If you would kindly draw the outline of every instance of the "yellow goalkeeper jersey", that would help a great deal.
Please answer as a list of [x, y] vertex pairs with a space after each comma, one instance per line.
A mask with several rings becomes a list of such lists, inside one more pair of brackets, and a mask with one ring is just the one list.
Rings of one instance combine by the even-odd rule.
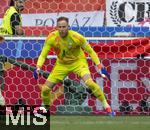
[[42, 67], [43, 63], [44, 63], [47, 56], [51, 48], [53, 48], [57, 56], [57, 61], [61, 63], [68, 64], [72, 63], [80, 59], [85, 59], [86, 57], [83, 50], [85, 50], [90, 56], [95, 64], [98, 65], [100, 62], [96, 53], [95, 52], [88, 43], [84, 36], [72, 30], [70, 30], [69, 29], [68, 34], [65, 38], [61, 38], [58, 31], [57, 30], [55, 31], [50, 33], [46, 40], [45, 39], [45, 43], [41, 53], [38, 59], [37, 64], [38, 67]]

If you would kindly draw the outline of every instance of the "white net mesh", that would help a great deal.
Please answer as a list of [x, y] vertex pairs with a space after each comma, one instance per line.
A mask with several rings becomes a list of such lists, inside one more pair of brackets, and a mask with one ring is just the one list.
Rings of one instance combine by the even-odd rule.
[[[90, 58], [87, 57], [92, 77], [103, 89], [109, 102], [114, 110], [118, 112], [122, 112], [134, 114], [134, 113], [139, 114], [141, 113], [141, 108], [139, 104], [143, 97], [149, 95], [149, 58], [146, 54], [142, 55], [138, 53], [138, 46], [142, 51], [142, 46], [144, 49], [149, 42], [149, 38], [116, 38], [103, 38], [87, 38], [95, 50], [101, 58], [103, 64], [107, 69], [111, 75], [111, 81], [106, 80], [102, 79], [95, 69], [95, 67]], [[41, 104], [40, 91], [39, 87], [44, 83], [45, 79], [42, 75], [37, 82], [33, 77], [32, 72], [34, 69], [35, 64], [43, 45], [45, 37], [38, 38], [36, 37], [21, 37], [13, 38], [6, 38], [7, 40], [1, 46], [1, 53], [5, 54], [1, 58], [1, 62], [4, 62], [5, 69], [1, 73], [4, 81], [1, 85], [3, 89], [3, 94], [5, 98], [7, 104], [11, 105], [16, 103], [21, 97], [26, 104], [31, 105], [37, 105]], [[76, 75], [70, 73], [69, 77], [71, 80], [65, 82], [62, 87], [60, 84], [55, 87], [53, 91], [52, 98], [53, 103], [51, 107], [51, 112], [61, 114], [76, 113], [80, 114], [85, 113], [90, 114], [92, 113], [99, 114], [103, 113], [103, 109], [99, 101], [93, 96], [91, 92]], [[56, 57], [52, 51], [49, 54], [43, 69], [46, 78], [47, 71], [50, 72], [55, 62]], [[123, 106], [123, 104], [126, 100], [129, 104], [129, 106]], [[147, 108], [145, 108], [145, 114], [149, 112]], [[20, 51], [18, 46], [22, 46]], [[132, 43], [130, 46], [127, 44]], [[15, 57], [17, 59], [12, 59]]]

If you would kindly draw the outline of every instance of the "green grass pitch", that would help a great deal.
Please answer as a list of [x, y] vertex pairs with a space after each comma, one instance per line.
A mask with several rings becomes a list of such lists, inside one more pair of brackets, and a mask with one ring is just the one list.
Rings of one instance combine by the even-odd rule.
[[50, 130], [150, 130], [150, 116], [118, 116], [114, 117], [100, 116], [78, 116], [74, 115], [76, 116], [51, 116], [50, 119]]

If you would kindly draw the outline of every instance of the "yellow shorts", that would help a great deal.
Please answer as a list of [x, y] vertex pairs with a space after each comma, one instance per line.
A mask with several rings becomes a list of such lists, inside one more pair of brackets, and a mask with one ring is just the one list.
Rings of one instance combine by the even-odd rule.
[[87, 74], [90, 74], [90, 71], [89, 70], [87, 61], [85, 59], [81, 59], [77, 61], [76, 61], [73, 63], [69, 64], [65, 64], [57, 62], [56, 63], [52, 71], [49, 75], [47, 79], [49, 81], [53, 83], [57, 83], [62, 81], [68, 74], [72, 72], [76, 74], [80, 77], [82, 77]]

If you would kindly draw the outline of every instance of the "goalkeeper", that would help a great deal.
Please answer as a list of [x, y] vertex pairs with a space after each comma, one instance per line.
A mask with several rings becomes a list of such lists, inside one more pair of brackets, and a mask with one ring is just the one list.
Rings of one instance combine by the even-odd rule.
[[41, 97], [43, 101], [43, 105], [48, 106], [48, 108], [51, 103], [50, 100], [50, 96], [52, 88], [58, 83], [62, 81], [70, 72], [73, 72], [79, 76], [91, 90], [94, 95], [101, 101], [105, 110], [108, 114], [112, 114], [112, 110], [105, 97], [103, 92], [98, 84], [94, 82], [92, 78], [91, 77], [87, 62], [86, 57], [83, 50], [85, 50], [90, 56], [92, 60], [96, 65], [100, 72], [102, 68], [102, 65], [96, 53], [95, 52], [88, 43], [86, 39], [80, 34], [72, 30], [69, 30], [69, 22], [68, 18], [64, 17], [59, 17], [57, 20], [57, 30], [50, 33], [45, 42], [44, 46], [40, 55], [37, 62], [37, 66], [36, 73], [39, 73], [41, 68], [44, 63], [47, 56], [51, 48], [53, 48], [57, 56], [57, 60], [54, 67], [52, 71], [49, 75], [45, 83], [42, 87], [41, 93]]

